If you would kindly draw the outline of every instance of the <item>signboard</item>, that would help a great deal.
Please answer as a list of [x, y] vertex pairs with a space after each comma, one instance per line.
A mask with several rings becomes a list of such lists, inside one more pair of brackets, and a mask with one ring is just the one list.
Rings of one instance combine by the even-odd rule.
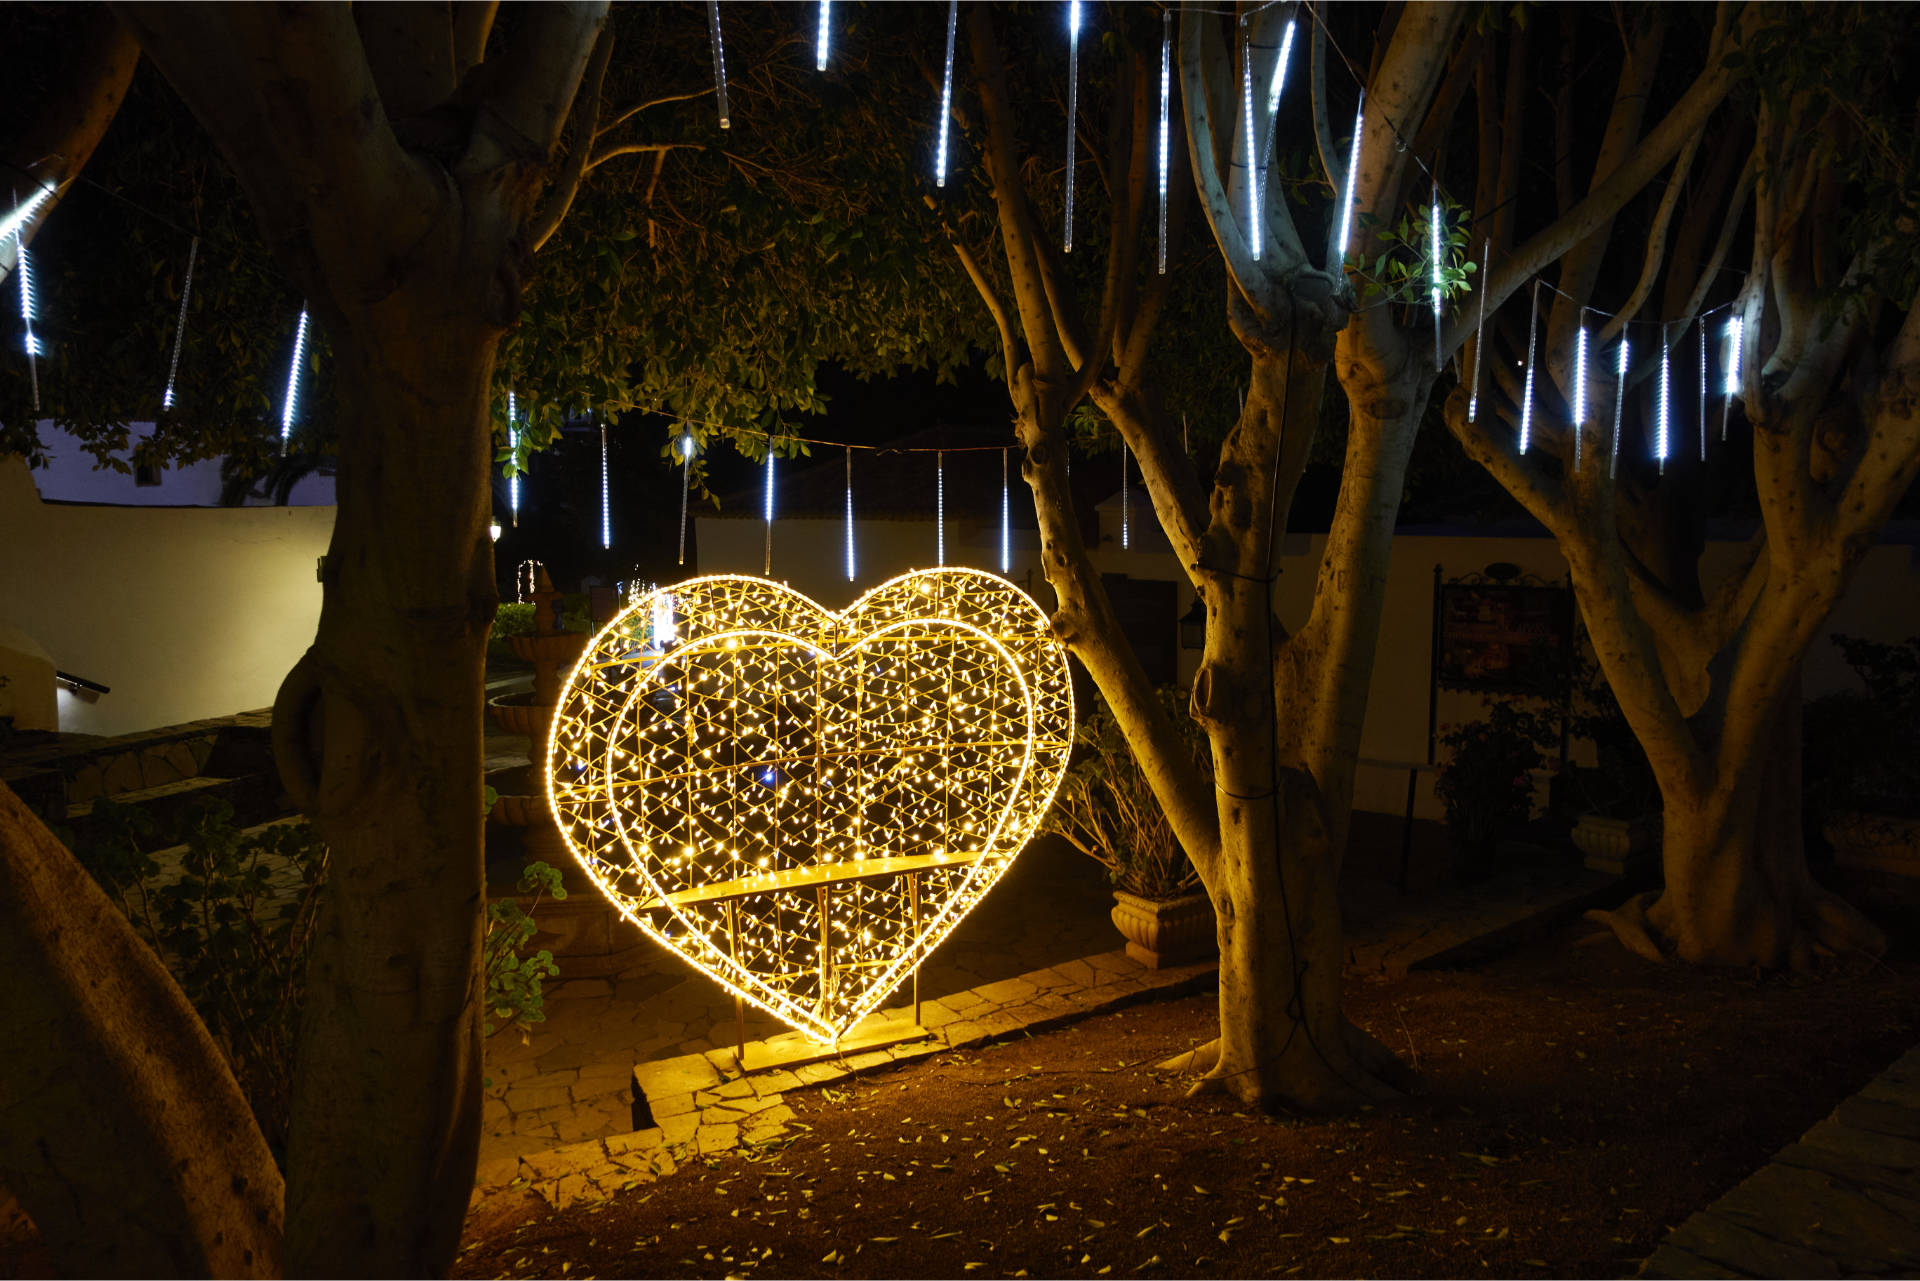
[[1557, 697], [1565, 687], [1571, 646], [1571, 594], [1562, 587], [1495, 583], [1447, 583], [1439, 587], [1436, 676], [1439, 686], [1453, 689]]

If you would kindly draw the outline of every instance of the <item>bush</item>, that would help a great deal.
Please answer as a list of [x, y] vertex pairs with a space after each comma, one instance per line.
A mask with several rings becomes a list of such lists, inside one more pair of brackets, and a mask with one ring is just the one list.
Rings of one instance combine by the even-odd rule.
[[[328, 849], [304, 820], [247, 830], [232, 826], [233, 807], [221, 801], [203, 802], [163, 834], [149, 810], [100, 798], [95, 803], [84, 840], [68, 842], [80, 863], [117, 904], [170, 971], [225, 1056], [277, 1160], [284, 1164], [296, 1045], [316, 916], [328, 869]], [[532, 917], [512, 898], [490, 902], [483, 946], [487, 1035], [495, 1032], [494, 1018], [525, 1033], [544, 1018], [542, 983], [559, 973], [549, 951], [523, 956], [520, 951], [538, 929]], [[545, 863], [527, 864], [520, 891], [564, 899], [559, 873]], [[179, 879], [162, 887], [151, 883], [163, 871], [153, 855], [171, 845], [182, 845]], [[273, 883], [277, 866], [297, 870], [299, 885], [285, 896]]]
[[[1110, 881], [1122, 890], [1146, 899], [1165, 900], [1193, 892], [1199, 878], [1173, 831], [1111, 712], [1101, 703], [1076, 732], [1076, 754], [1041, 830], [1059, 835], [1106, 868]], [[1162, 689], [1159, 696], [1206, 774], [1211, 778], [1211, 761], [1203, 735], [1190, 717], [1182, 694]]]
[[491, 637], [500, 638], [533, 634], [535, 627], [535, 606], [530, 602], [503, 602], [498, 607], [491, 632]]
[[[188, 812], [163, 841], [150, 811], [101, 798], [95, 802], [87, 837], [73, 852], [165, 963], [221, 1049], [275, 1156], [284, 1161], [295, 1048], [319, 897], [327, 873], [327, 849], [304, 821], [246, 831], [232, 826], [233, 807], [221, 801], [206, 802]], [[182, 845], [179, 879], [162, 887], [150, 884], [162, 870], [152, 853], [171, 844]], [[286, 898], [273, 884], [277, 866], [296, 870], [299, 882]]]
[[1843, 691], [1810, 701], [1803, 711], [1803, 801], [1809, 834], [1818, 833], [1831, 814], [1842, 809], [1920, 818], [1920, 636], [1895, 646], [1838, 634], [1832, 638], [1863, 683], [1864, 692]]
[[1500, 840], [1531, 817], [1533, 794], [1531, 771], [1546, 763], [1540, 749], [1558, 740], [1558, 728], [1544, 716], [1509, 701], [1490, 701], [1489, 718], [1445, 727], [1438, 740], [1447, 753], [1435, 784], [1435, 793], [1445, 807], [1448, 839], [1468, 877], [1484, 876], [1498, 869]]

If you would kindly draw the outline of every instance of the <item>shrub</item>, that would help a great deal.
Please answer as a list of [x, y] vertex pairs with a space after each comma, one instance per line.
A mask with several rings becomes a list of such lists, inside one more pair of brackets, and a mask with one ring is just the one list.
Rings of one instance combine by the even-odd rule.
[[1462, 861], [1462, 870], [1469, 876], [1485, 875], [1498, 868], [1498, 843], [1510, 830], [1526, 822], [1532, 813], [1533, 783], [1530, 772], [1546, 762], [1540, 748], [1557, 740], [1558, 728], [1544, 716], [1508, 701], [1489, 701], [1489, 718], [1445, 727], [1438, 740], [1447, 753], [1435, 784], [1435, 793], [1445, 807], [1448, 841]]
[[[316, 916], [328, 869], [328, 849], [304, 820], [247, 830], [232, 826], [233, 807], [221, 801], [202, 802], [164, 834], [149, 810], [99, 798], [83, 839], [68, 842], [81, 864], [109, 895], [165, 964], [223, 1052], [276, 1158], [284, 1163], [296, 1045]], [[549, 951], [520, 955], [538, 927], [514, 898], [490, 902], [483, 946], [487, 1035], [495, 1032], [494, 1018], [523, 1032], [544, 1019], [542, 983], [559, 973]], [[558, 871], [538, 861], [526, 866], [521, 892], [565, 898]], [[153, 854], [180, 845], [179, 878], [165, 885], [153, 884], [164, 870]], [[275, 887], [276, 870], [297, 872], [298, 887]]]
[[533, 634], [535, 627], [535, 606], [530, 602], [503, 602], [498, 607], [491, 632], [491, 637], [498, 638]]
[[[1075, 757], [1041, 829], [1059, 835], [1106, 868], [1110, 881], [1122, 890], [1148, 899], [1167, 900], [1194, 891], [1199, 878], [1173, 831], [1111, 712], [1102, 704], [1078, 727]], [[1161, 690], [1161, 701], [1182, 731], [1196, 762], [1211, 777], [1210, 760], [1203, 737], [1177, 691]]]

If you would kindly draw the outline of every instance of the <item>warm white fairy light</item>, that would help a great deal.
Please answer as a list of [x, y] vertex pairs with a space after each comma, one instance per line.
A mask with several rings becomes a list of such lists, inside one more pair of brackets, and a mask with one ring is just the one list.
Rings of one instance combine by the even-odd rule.
[[830, 20], [830, 0], [819, 0], [818, 27], [816, 46], [816, 71], [824, 72], [827, 67], [829, 44]]
[[[837, 614], [780, 584], [744, 575], [692, 579], [633, 602], [594, 637], [568, 677], [556, 712], [545, 767], [547, 795], [562, 836], [588, 876], [628, 920], [742, 998], [818, 1040], [835, 1041], [884, 1001], [1002, 877], [1052, 802], [1072, 750], [1073, 698], [1066, 655], [1038, 604], [1004, 577], [961, 567], [914, 572], [880, 585]], [[643, 643], [664, 636], [657, 610], [667, 594], [673, 640], [659, 653]]]
[[763, 573], [771, 574], [771, 558], [774, 503], [775, 455], [771, 440], [767, 444], [763, 505], [764, 531], [764, 550]]
[[24, 229], [26, 224], [33, 216], [55, 193], [52, 187], [41, 186], [0, 220], [0, 243]]
[[1008, 450], [1002, 448], [1002, 460], [1001, 529], [1000, 542], [1000, 571], [1004, 574], [1011, 572], [1010, 542], [1010, 491]]
[[936, 563], [942, 567], [946, 564], [944, 528], [944, 451], [936, 451]]
[[1535, 354], [1538, 312], [1538, 289], [1537, 282], [1531, 298], [1529, 332], [1518, 438], [1518, 452], [1524, 456], [1529, 450], [1534, 384]]
[[1576, 338], [1572, 423], [1574, 451], [1574, 469], [1578, 471], [1582, 462], [1584, 429], [1587, 407], [1588, 347], [1588, 331], [1585, 324], [1585, 310], [1582, 308], [1581, 321]]
[[299, 388], [305, 359], [309, 322], [309, 312], [303, 308], [298, 321], [292, 360], [290, 366], [282, 419], [281, 444], [282, 454], [286, 451], [292, 426], [297, 414]]
[[726, 80], [719, 5], [717, 0], [709, 0], [710, 36], [718, 112], [718, 125], [723, 130], [730, 129], [730, 116]]
[[1490, 238], [1483, 243], [1483, 254], [1480, 266], [1478, 296], [1478, 312], [1472, 380], [1467, 418], [1470, 423], [1476, 421], [1478, 397], [1485, 346], [1484, 335], [1486, 312], [1486, 299], [1489, 286], [1488, 271], [1490, 260]]
[[1617, 465], [1620, 452], [1622, 417], [1627, 389], [1627, 376], [1630, 359], [1630, 345], [1623, 333], [1618, 351], [1617, 362], [1617, 389], [1615, 399], [1609, 463], [1609, 478], [1617, 476]]
[[197, 257], [198, 235], [192, 238], [177, 321], [168, 376], [163, 395], [162, 407], [169, 410], [173, 407], [178, 368], [182, 347], [184, 328], [192, 286], [194, 269]]
[[1432, 260], [1431, 273], [1431, 292], [1436, 372], [1443, 363], [1441, 326], [1442, 322], [1442, 214], [1436, 180], [1433, 191], [1430, 209], [1430, 235]]
[[17, 274], [20, 284], [21, 308], [25, 330], [24, 347], [29, 364], [33, 410], [37, 413], [41, 406], [37, 377], [37, 358], [41, 353], [33, 327], [36, 311], [30, 254], [22, 236], [16, 239]]
[[1698, 389], [1699, 393], [1699, 436], [1700, 462], [1707, 461], [1707, 440], [1708, 358], [1706, 326], [1703, 319], [1695, 325], [1698, 331], [1699, 363]]
[[1158, 242], [1158, 273], [1164, 275], [1166, 270], [1167, 246], [1168, 183], [1170, 156], [1169, 110], [1171, 79], [1170, 75], [1172, 11], [1170, 7], [1163, 14], [1163, 40], [1160, 70], [1160, 88], [1158, 152], [1159, 237]]
[[946, 178], [957, 28], [958, 0], [950, 0], [947, 30], [945, 65], [941, 99], [936, 156], [936, 186], [944, 188]]
[[1345, 187], [1342, 198], [1337, 241], [1336, 264], [1344, 264], [1348, 246], [1355, 187], [1357, 180], [1364, 120], [1364, 88], [1361, 88], [1357, 107]]
[[517, 410], [515, 394], [510, 389], [508, 410], [509, 466], [514, 473], [508, 478], [510, 510], [513, 525], [517, 528], [520, 508], [520, 485], [518, 445]]
[[856, 574], [852, 484], [851, 467], [851, 447], [845, 449], [845, 470], [846, 474], [845, 495], [845, 528], [844, 537], [845, 571], [848, 582], [854, 581]]
[[1257, 262], [1261, 256], [1261, 211], [1259, 185], [1260, 170], [1256, 153], [1258, 141], [1255, 131], [1251, 39], [1247, 18], [1243, 15], [1240, 20], [1242, 77], [1242, 112], [1248, 200], [1248, 241], [1252, 259]]
[[1661, 339], [1656, 426], [1655, 452], [1662, 474], [1669, 454], [1670, 351], [1664, 324]]
[[686, 542], [690, 488], [690, 468], [695, 449], [695, 444], [693, 435], [689, 432], [680, 439], [680, 451], [683, 461], [683, 488], [679, 535], [679, 552], [678, 563], [684, 566], [686, 554]]
[[610, 549], [610, 502], [607, 425], [603, 418], [600, 427], [600, 487], [601, 509], [601, 538], [603, 549]]
[[1743, 317], [1736, 315], [1729, 320], [1727, 332], [1727, 352], [1721, 441], [1726, 442], [1733, 398], [1740, 394], [1740, 386], [1743, 330]]
[[1065, 178], [1064, 237], [1064, 252], [1071, 253], [1074, 241], [1074, 224], [1077, 142], [1077, 84], [1078, 46], [1081, 22], [1081, 0], [1069, 0], [1069, 88], [1067, 108], [1067, 144]]

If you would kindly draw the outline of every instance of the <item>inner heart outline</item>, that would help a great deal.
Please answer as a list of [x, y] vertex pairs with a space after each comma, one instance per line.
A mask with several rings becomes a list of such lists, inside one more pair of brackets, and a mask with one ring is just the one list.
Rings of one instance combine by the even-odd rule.
[[[908, 574], [880, 585], [838, 614], [769, 579], [725, 575], [692, 580], [639, 599], [594, 637], [570, 675], [556, 716], [548, 774], [550, 802], [575, 857], [629, 920], [760, 1007], [823, 1040], [832, 1040], [877, 1006], [997, 881], [1029, 838], [1059, 784], [1071, 745], [1072, 693], [1063, 651], [1038, 606], [1013, 583], [981, 571], [956, 567]], [[907, 700], [911, 711], [945, 736], [946, 797], [889, 793], [886, 780], [852, 785], [883, 795], [882, 819], [942, 805], [951, 825], [996, 769], [1007, 772], [990, 822], [940, 834], [953, 862], [919, 858], [925, 900], [918, 933], [910, 935], [904, 879], [891, 873], [852, 882], [837, 872], [826, 922], [839, 939], [862, 925], [876, 956], [866, 958], [858, 942], [836, 942], [809, 992], [810, 969], [793, 961], [793, 924], [818, 931], [820, 899], [777, 887], [738, 900], [732, 916], [709, 902], [674, 901], [692, 879], [657, 876], [662, 854], [619, 801], [622, 783], [638, 765], [624, 725], [643, 707], [667, 708], [668, 724], [677, 704], [655, 698], [676, 660], [711, 655], [736, 642], [762, 666], [751, 698], [729, 703], [735, 722], [777, 749], [784, 744], [780, 699], [824, 673], [852, 669], [862, 677], [899, 660], [904, 673], [937, 686], [934, 710]], [[720, 759], [711, 748], [729, 738], [705, 743], [685, 773], [687, 833], [696, 833], [707, 808], [694, 793], [705, 785], [711, 802], [738, 815], [745, 771], [767, 759]], [[995, 713], [995, 691], [1018, 706], [1018, 760], [1005, 756], [1012, 743], [957, 737], [955, 727], [1013, 725], [1004, 705]], [[833, 751], [821, 752], [820, 781], [799, 793], [821, 815], [827, 797], [844, 813], [849, 789], [831, 787]], [[763, 949], [736, 967], [729, 928], [777, 940], [786, 951]], [[991, 659], [999, 684], [954, 659], [951, 647], [960, 639]], [[686, 689], [687, 724], [708, 726], [692, 712], [699, 679], [710, 683], [702, 698], [720, 699], [717, 674], [699, 671]], [[646, 651], [644, 622], [662, 622], [675, 641], [663, 654]], [[895, 736], [882, 743], [895, 756], [929, 755], [928, 744]], [[887, 681], [878, 679], [879, 704], [895, 731], [913, 717], [886, 703]], [[712, 848], [739, 872], [739, 832]], [[806, 655], [813, 672], [781, 671], [781, 653]], [[785, 958], [772, 981], [752, 961], [770, 956]], [[867, 720], [858, 712], [849, 721], [857, 747]], [[892, 867], [885, 849], [858, 868]], [[867, 654], [897, 640], [904, 646], [890, 657]], [[799, 878], [817, 877], [816, 863], [790, 868]], [[944, 669], [927, 655], [948, 644]], [[815, 821], [815, 859], [826, 842]], [[767, 788], [790, 786], [769, 770]], [[792, 782], [812, 781], [796, 768]]]

